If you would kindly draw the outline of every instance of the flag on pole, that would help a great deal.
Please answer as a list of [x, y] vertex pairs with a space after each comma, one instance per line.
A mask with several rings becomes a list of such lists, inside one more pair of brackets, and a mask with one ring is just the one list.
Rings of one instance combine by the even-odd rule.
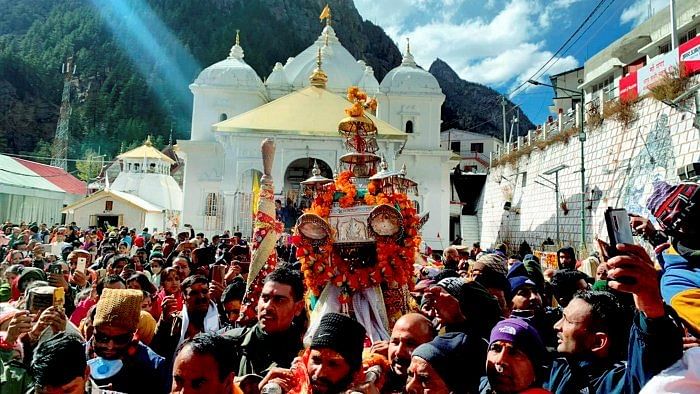
[[252, 215], [254, 218], [258, 210], [258, 204], [260, 196], [260, 185], [258, 173], [257, 171], [251, 171], [252, 175], [252, 188], [251, 192], [252, 198], [252, 202], [251, 207], [252, 211]]
[[320, 20], [329, 19], [331, 18], [331, 12], [330, 8], [328, 4], [326, 4], [319, 17]]

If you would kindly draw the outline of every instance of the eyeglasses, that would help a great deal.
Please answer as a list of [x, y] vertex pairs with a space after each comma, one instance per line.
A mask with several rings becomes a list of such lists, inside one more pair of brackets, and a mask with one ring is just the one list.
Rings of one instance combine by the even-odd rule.
[[105, 334], [95, 331], [94, 338], [95, 342], [106, 344], [111, 340], [117, 345], [125, 345], [129, 343], [133, 338], [133, 334], [129, 333], [120, 335], [113, 336], [109, 336]]

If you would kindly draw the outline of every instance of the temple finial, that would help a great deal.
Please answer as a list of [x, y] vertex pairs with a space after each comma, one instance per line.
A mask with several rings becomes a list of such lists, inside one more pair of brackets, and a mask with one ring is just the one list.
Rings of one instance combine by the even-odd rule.
[[238, 28], [236, 31], [235, 43], [232, 47], [229, 54], [229, 58], [231, 58], [241, 60], [244, 58], [244, 53], [243, 49], [240, 45], [240, 31]]
[[322, 67], [322, 50], [319, 46], [317, 57], [317, 66], [316, 68], [310, 77], [310, 81], [311, 85], [316, 87], [325, 88], [327, 83], [328, 79], [327, 75], [323, 72]]
[[406, 37], [406, 51], [403, 57], [402, 61], [402, 65], [413, 67], [417, 66], [416, 65], [414, 58], [411, 52], [410, 45], [410, 41], [409, 37]]

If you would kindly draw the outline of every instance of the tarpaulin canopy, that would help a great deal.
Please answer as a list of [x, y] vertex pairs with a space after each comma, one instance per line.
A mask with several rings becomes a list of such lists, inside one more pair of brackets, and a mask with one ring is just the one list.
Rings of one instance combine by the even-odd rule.
[[53, 223], [60, 219], [60, 212], [66, 192], [62, 189], [27, 167], [21, 164], [12, 157], [0, 155], [0, 220], [16, 222], [30, 221]]

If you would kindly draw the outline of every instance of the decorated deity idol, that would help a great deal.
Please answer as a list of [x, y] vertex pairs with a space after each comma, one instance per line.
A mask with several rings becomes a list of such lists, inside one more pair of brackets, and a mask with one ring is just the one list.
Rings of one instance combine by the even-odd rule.
[[348, 99], [352, 104], [346, 111], [347, 117], [340, 121], [338, 128], [348, 152], [339, 158], [341, 171], [332, 180], [321, 176], [318, 167], [314, 165], [313, 176], [300, 183], [313, 198], [312, 206], [297, 220], [293, 241], [297, 247], [297, 257], [301, 264], [307, 289], [311, 294], [312, 313], [310, 326], [306, 336], [307, 341], [314, 334], [322, 315], [329, 312], [339, 312], [352, 316], [364, 326], [371, 341], [389, 340], [391, 327], [400, 316], [408, 312], [410, 299], [409, 289], [412, 285], [413, 266], [421, 240], [419, 230], [425, 218], [418, 217], [414, 203], [406, 193], [417, 194], [417, 184], [406, 177], [405, 170], [391, 171], [385, 161], [378, 154], [377, 127], [365, 111], [375, 111], [377, 102], [355, 87], [348, 89]]

